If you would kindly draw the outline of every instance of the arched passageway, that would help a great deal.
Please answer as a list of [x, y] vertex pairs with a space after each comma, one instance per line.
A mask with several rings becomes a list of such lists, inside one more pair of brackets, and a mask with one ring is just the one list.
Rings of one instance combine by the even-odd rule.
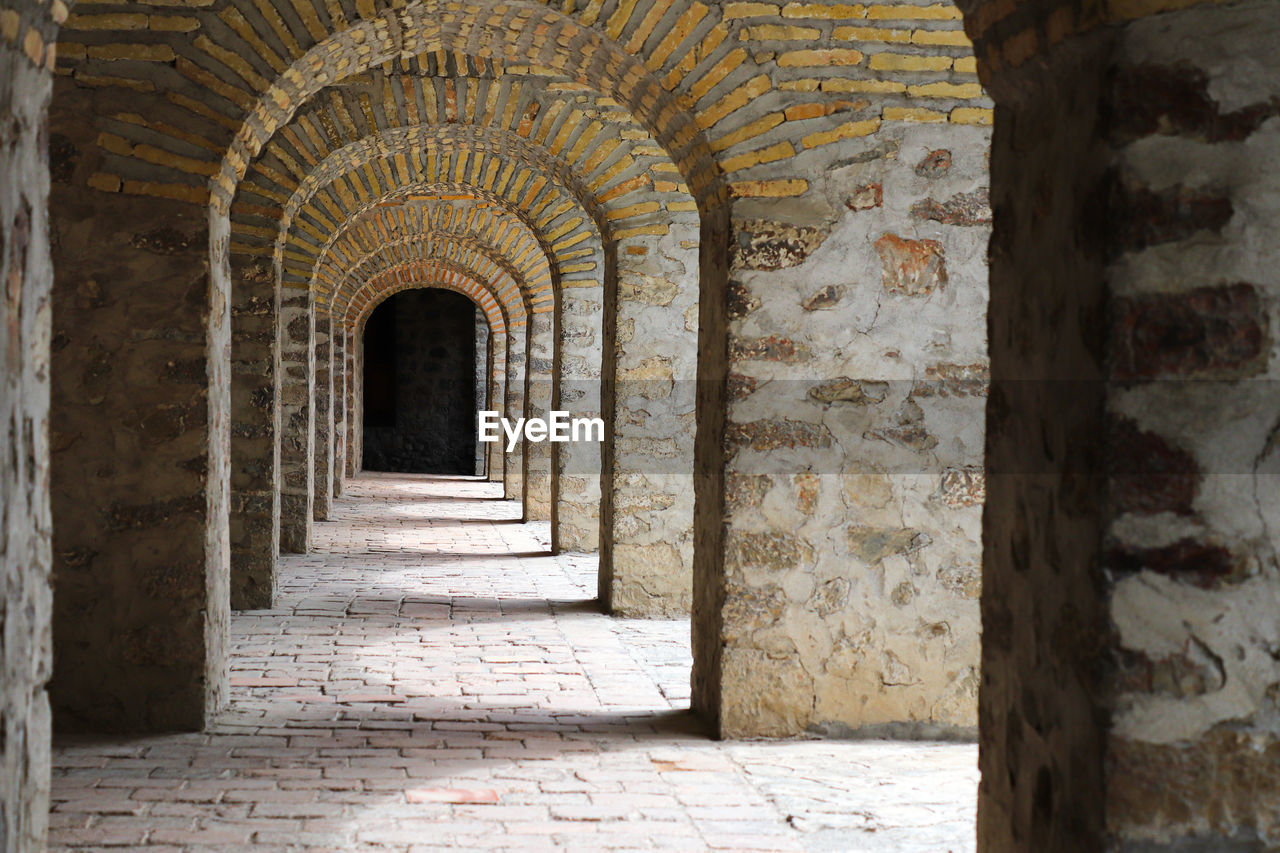
[[237, 612], [231, 624], [231, 707], [213, 718], [202, 735], [151, 736], [127, 743], [100, 739], [63, 743], [54, 757], [52, 845], [61, 850], [100, 849], [102, 844], [180, 846], [188, 850], [369, 849], [649, 849], [650, 845], [684, 850], [797, 851], [840, 845], [853, 829], [887, 853], [970, 849], [976, 777], [972, 745], [783, 742], [751, 748], [707, 740], [688, 708], [690, 654], [688, 620], [621, 619], [605, 616], [596, 605], [595, 561], [581, 555], [552, 555], [546, 522], [519, 523], [519, 505], [501, 500], [501, 484], [468, 477], [366, 473], [350, 479], [308, 555], [287, 555], [280, 566], [280, 594], [272, 610]]
[[[605, 0], [550, 6], [525, 0], [202, 0], [186, 4], [0, 0], [0, 578], [0, 848], [39, 849], [49, 830], [50, 731], [127, 737], [181, 731], [293, 738], [256, 721], [319, 722], [334, 750], [385, 749], [382, 732], [429, 721], [396, 719], [404, 690], [387, 692], [368, 714], [340, 706], [350, 661], [335, 662], [322, 689], [259, 705], [230, 675], [259, 665], [244, 634], [301, 586], [325, 586], [332, 534], [365, 493], [363, 324], [392, 293], [433, 285], [466, 294], [486, 315], [485, 400], [515, 419], [565, 407], [603, 420], [606, 440], [561, 446], [527, 439], [482, 461], [448, 506], [490, 501], [536, 534], [538, 560], [594, 562], [598, 629], [625, 632], [628, 617], [692, 616], [690, 706], [706, 737], [975, 738], [983, 744], [977, 844], [984, 851], [1269, 849], [1280, 845], [1276, 816], [1275, 443], [1275, 209], [1279, 6], [1272, 0], [885, 0], [876, 3]], [[112, 800], [106, 780], [128, 759], [86, 752], [95, 783], [83, 809], [60, 800], [53, 823], [88, 844], [130, 818], [266, 817], [293, 797], [317, 812], [359, 766], [358, 804], [379, 785], [355, 754], [316, 755], [320, 786], [249, 804], [224, 786], [213, 801], [150, 807], [151, 785]], [[363, 632], [391, 602], [332, 596], [342, 618], [312, 623], [339, 648], [344, 624]], [[510, 740], [516, 726], [496, 707], [461, 723], [478, 740]], [[362, 571], [399, 578], [396, 559], [373, 554]], [[746, 767], [761, 751], [703, 746]], [[141, 760], [160, 777], [174, 738]], [[198, 791], [199, 755], [173, 791]], [[423, 629], [396, 604], [392, 631]], [[557, 832], [576, 820], [542, 802]], [[476, 671], [449, 673], [459, 693]], [[59, 761], [76, 778], [74, 746]], [[437, 549], [421, 565], [450, 565]]]

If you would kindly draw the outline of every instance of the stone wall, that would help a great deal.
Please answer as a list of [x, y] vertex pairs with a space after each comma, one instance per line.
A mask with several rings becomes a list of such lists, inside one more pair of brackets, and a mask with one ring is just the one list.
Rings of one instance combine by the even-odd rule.
[[[475, 412], [493, 410], [491, 377], [493, 369], [494, 343], [491, 339], [489, 324], [484, 313], [477, 305], [474, 309], [474, 395], [473, 406]], [[474, 444], [475, 465], [473, 473], [487, 478], [489, 473], [488, 457], [490, 445], [480, 441], [476, 429]]]
[[355, 476], [362, 470], [364, 423], [363, 389], [364, 367], [363, 324], [350, 332], [348, 345], [346, 391], [347, 395], [347, 476]]
[[46, 688], [51, 668], [50, 508], [47, 487], [49, 472], [49, 366], [51, 265], [46, 211], [50, 176], [44, 118], [52, 89], [46, 58], [52, 59], [57, 23], [34, 3], [0, 5], [0, 127], [0, 264], [5, 297], [0, 300], [0, 416], [3, 420], [0, 462], [0, 630], [0, 852], [15, 853], [43, 849], [48, 818], [50, 714]]
[[[476, 430], [475, 395], [475, 307], [471, 300], [460, 294], [435, 289], [407, 291], [394, 296], [375, 311], [394, 310], [395, 322], [395, 424], [390, 427], [365, 426], [363, 469], [413, 473], [474, 474], [474, 451]], [[365, 371], [374, 369], [366, 360]], [[366, 376], [366, 388], [371, 380]]]
[[311, 292], [287, 287], [281, 295], [278, 329], [278, 344], [281, 362], [279, 390], [280, 430], [280, 546], [283, 552], [306, 553], [310, 546], [314, 518], [315, 368], [315, 310]]
[[1274, 330], [1277, 322], [1277, 183], [1280, 9], [1272, 2], [1244, 2], [1165, 11], [1188, 3], [1123, 4], [1108, 18], [1077, 19], [1066, 4], [1028, 3], [997, 27], [982, 4], [971, 4], [969, 26], [998, 108], [992, 162], [995, 219], [991, 279], [993, 381], [988, 452], [991, 474], [986, 518], [980, 847], [987, 850], [1258, 851], [1280, 845], [1275, 783], [1277, 666], [1273, 600], [1277, 589]]
[[232, 451], [230, 532], [231, 550], [231, 605], [233, 609], [263, 609], [271, 607], [276, 575], [276, 559], [280, 550], [279, 447], [279, 410], [276, 397], [279, 380], [279, 352], [277, 336], [278, 293], [269, 263], [236, 257], [232, 266], [232, 359], [231, 383]]
[[[525, 368], [522, 416], [526, 418], [545, 418], [554, 405], [555, 383], [555, 359], [557, 347], [554, 310], [529, 313], [527, 330], [528, 352]], [[552, 521], [555, 498], [553, 487], [553, 445], [549, 442], [533, 442], [521, 440], [517, 444], [517, 450], [521, 454], [522, 476], [522, 495], [525, 521]]]
[[[599, 282], [585, 283], [577, 282], [574, 287], [564, 288], [557, 303], [557, 329], [556, 366], [552, 408], [570, 413], [571, 418], [599, 418], [601, 411], [601, 335], [604, 306], [602, 287]], [[598, 549], [600, 540], [601, 446], [594, 440], [551, 445], [554, 457], [552, 546], [557, 551], [593, 552]]]
[[889, 127], [845, 148], [845, 158], [817, 183], [806, 206], [794, 206], [789, 226], [772, 221], [774, 205], [746, 200], [734, 204], [732, 263], [726, 298], [729, 350], [724, 509], [727, 519], [720, 727], [723, 734], [792, 734], [806, 730], [936, 736], [967, 735], [975, 730], [977, 710], [983, 423], [987, 378], [985, 249], [990, 223], [986, 181], [987, 132], [980, 127]]
[[614, 380], [607, 388], [605, 500], [601, 514], [605, 532], [600, 551], [599, 596], [607, 611], [626, 616], [672, 616], [690, 613], [693, 588], [693, 493], [691, 472], [694, 450], [697, 357], [698, 227], [685, 219], [629, 237], [618, 245], [607, 312], [611, 319], [606, 338], [606, 374]]
[[316, 311], [313, 359], [315, 371], [313, 381], [314, 414], [313, 463], [313, 518], [318, 521], [328, 519], [333, 497], [333, 483], [335, 443], [333, 439], [335, 425], [333, 404], [334, 386], [334, 357], [335, 351], [331, 316], [325, 311]]
[[77, 185], [113, 157], [95, 145], [95, 130], [82, 119], [86, 113], [105, 114], [136, 107], [137, 101], [115, 90], [87, 90], [60, 78], [51, 110], [51, 138], [61, 153], [50, 203], [55, 273], [51, 424], [55, 578], [53, 710], [63, 728], [135, 730], [200, 729], [207, 711], [221, 704], [226, 680], [221, 647], [229, 613], [225, 558], [227, 531], [228, 353], [222, 342], [230, 327], [228, 296], [210, 284], [210, 230], [205, 210], [180, 202], [113, 192], [84, 193]]
[[[530, 346], [527, 321], [523, 325], [511, 327], [509, 344], [507, 350], [507, 370], [504, 380], [504, 396], [506, 416], [513, 420], [524, 416], [524, 405]], [[524, 481], [523, 442], [518, 442], [512, 453], [506, 453], [503, 445], [504, 497], [509, 500], [523, 501]]]
[[[1079, 97], [1092, 104], [1101, 94], [1080, 71], [1105, 57], [1105, 44], [1079, 50], [1068, 75], [1056, 70], [1038, 81], [1038, 94], [997, 125], [993, 156], [994, 206], [998, 212], [991, 274], [993, 387], [990, 404], [989, 481], [984, 550], [982, 735], [984, 742], [980, 835], [993, 850], [1014, 849], [1024, 842], [1059, 851], [1098, 847], [1102, 821], [1102, 742], [1096, 723], [1103, 694], [1095, 655], [1110, 629], [1099, 599], [1103, 485], [1094, 476], [1104, 422], [1103, 356], [1098, 335], [1106, 309], [1100, 254], [1066, 250], [1077, 238], [1064, 223], [1096, 217], [1094, 193], [1103, 171], [1087, 120], [1061, 127], [1060, 98]], [[1072, 656], [1058, 658], [1060, 649], [1072, 649]]]
[[348, 357], [347, 349], [350, 344], [349, 334], [336, 319], [334, 325], [334, 353], [333, 394], [334, 422], [333, 427], [334, 457], [332, 473], [333, 498], [339, 497], [343, 494], [347, 463], [347, 407]]

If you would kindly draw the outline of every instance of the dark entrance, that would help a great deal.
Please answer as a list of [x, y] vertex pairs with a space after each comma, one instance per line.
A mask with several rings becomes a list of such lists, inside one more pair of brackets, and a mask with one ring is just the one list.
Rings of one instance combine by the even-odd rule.
[[475, 377], [475, 305], [468, 297], [450, 291], [432, 289], [407, 291], [393, 296], [375, 310], [367, 322], [364, 338], [364, 465], [365, 470], [408, 473], [473, 474], [475, 469], [476, 382]]

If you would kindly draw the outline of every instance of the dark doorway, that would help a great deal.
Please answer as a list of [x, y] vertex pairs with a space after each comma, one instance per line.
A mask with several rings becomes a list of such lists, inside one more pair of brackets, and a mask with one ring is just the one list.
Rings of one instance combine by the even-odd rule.
[[476, 381], [475, 376], [475, 304], [466, 297], [448, 290], [411, 290], [392, 296], [375, 310], [367, 322], [364, 337], [364, 469], [374, 471], [409, 473], [472, 474], [475, 468]]

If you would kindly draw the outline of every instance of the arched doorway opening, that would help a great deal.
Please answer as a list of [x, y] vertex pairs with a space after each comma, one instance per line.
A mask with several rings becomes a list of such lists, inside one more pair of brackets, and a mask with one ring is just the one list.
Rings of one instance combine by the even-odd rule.
[[461, 475], [476, 475], [477, 361], [487, 356], [476, 348], [476, 329], [487, 324], [472, 301], [463, 295], [443, 289], [406, 290], [389, 298], [375, 309], [365, 324], [363, 369], [364, 407], [363, 467], [366, 471]]

